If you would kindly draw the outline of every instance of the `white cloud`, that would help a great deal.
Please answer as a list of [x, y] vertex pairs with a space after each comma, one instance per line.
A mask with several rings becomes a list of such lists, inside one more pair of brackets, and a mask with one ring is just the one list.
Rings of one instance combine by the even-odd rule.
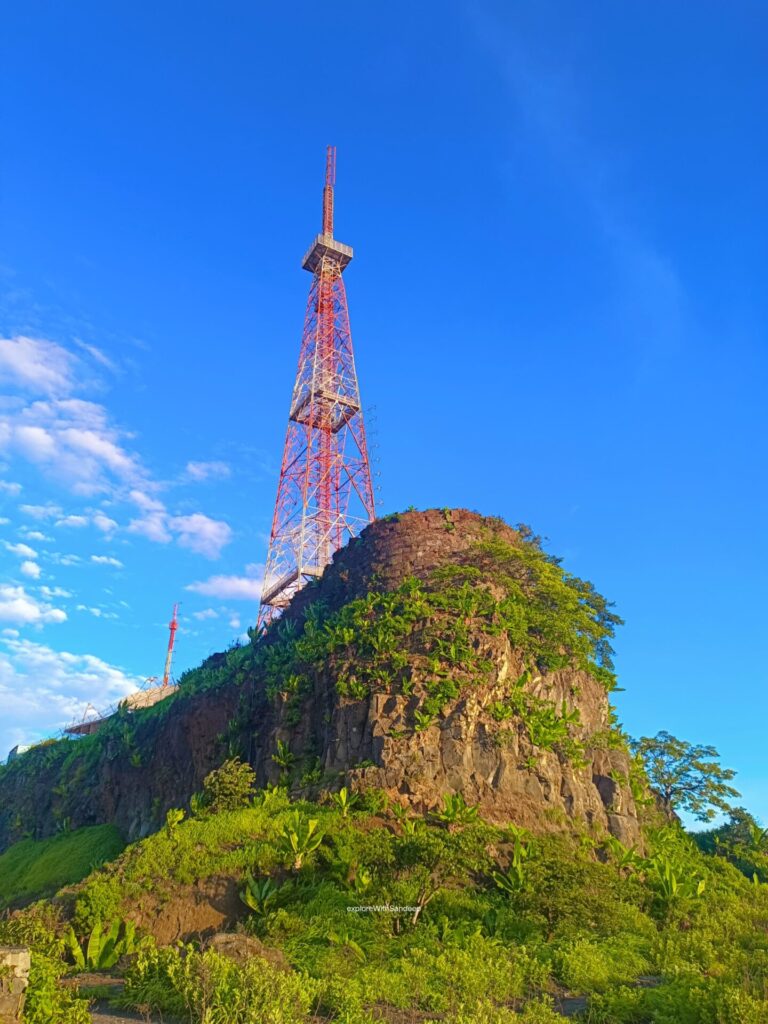
[[72, 597], [72, 593], [58, 586], [50, 587], [46, 585], [43, 585], [38, 588], [43, 596], [49, 599], [54, 598], [67, 598]]
[[0, 635], [11, 638], [17, 638], [20, 634], [18, 630], [11, 628], [6, 628], [0, 631]]
[[70, 567], [78, 564], [81, 562], [81, 558], [75, 554], [69, 554], [53, 553], [48, 557], [55, 563], [62, 566]]
[[40, 566], [34, 561], [26, 560], [21, 563], [20, 568], [21, 573], [33, 579], [39, 579], [41, 572]]
[[218, 618], [218, 612], [212, 608], [206, 608], [192, 613], [194, 618], [201, 620], [215, 619]]
[[0, 753], [4, 753], [18, 742], [34, 742], [83, 717], [89, 702], [100, 708], [113, 704], [138, 688], [142, 679], [91, 654], [75, 654], [54, 649], [28, 640], [8, 637], [0, 642], [0, 705], [4, 709], [0, 725]]
[[23, 514], [39, 521], [49, 520], [58, 517], [62, 516], [62, 510], [59, 506], [52, 503], [48, 503], [45, 505], [39, 505], [23, 504], [18, 507]]
[[72, 391], [74, 379], [74, 371], [77, 361], [73, 355], [54, 342], [21, 336], [8, 339], [0, 339], [0, 381], [13, 384], [26, 391], [51, 395], [65, 395]]
[[86, 516], [74, 514], [70, 514], [56, 521], [54, 525], [57, 527], [83, 528], [89, 525], [89, 520]]
[[0, 492], [3, 492], [11, 496], [16, 496], [22, 491], [22, 485], [18, 483], [0, 480]]
[[156, 543], [169, 543], [173, 538], [167, 526], [168, 513], [163, 502], [137, 489], [130, 491], [129, 497], [139, 508], [142, 512], [141, 516], [130, 521], [128, 528], [129, 532], [142, 535]]
[[101, 613], [99, 609], [97, 608], [92, 609], [87, 606], [83, 604], [79, 604], [75, 606], [77, 611], [91, 611], [94, 615], [98, 617]]
[[93, 360], [112, 372], [117, 372], [117, 367], [113, 361], [100, 349], [94, 345], [85, 342], [77, 338], [72, 339], [76, 345], [90, 356]]
[[0, 517], [0, 525], [7, 525], [10, 523], [10, 519], [6, 517]]
[[192, 461], [187, 463], [186, 469], [186, 473], [189, 479], [199, 482], [203, 482], [208, 480], [225, 479], [231, 475], [231, 470], [228, 464], [220, 461]]
[[232, 531], [228, 524], [211, 518], [200, 513], [196, 513], [191, 515], [171, 517], [168, 521], [170, 528], [178, 533], [178, 540], [180, 545], [201, 554], [210, 559], [214, 559], [220, 556], [222, 548], [232, 540]]
[[109, 536], [118, 528], [118, 523], [113, 519], [102, 512], [96, 512], [93, 516], [92, 521], [95, 527]]
[[[178, 515], [155, 495], [161, 487], [129, 444], [130, 435], [115, 423], [105, 406], [76, 396], [87, 362], [54, 342], [24, 338], [0, 339], [0, 375], [25, 391], [30, 390], [43, 396], [25, 404], [18, 395], [0, 404], [0, 454], [16, 455], [36, 465], [43, 475], [56, 479], [74, 493], [84, 496], [107, 494], [112, 503], [127, 501], [137, 506], [139, 513], [129, 521], [127, 531], [164, 545], [174, 540], [181, 546], [214, 560], [233, 536], [229, 526], [198, 511]], [[56, 504], [20, 506], [21, 513], [43, 522], [52, 521], [59, 527], [94, 527], [109, 536], [119, 529], [117, 521], [101, 511], [89, 509], [67, 514]], [[187, 463], [186, 479], [200, 481], [223, 478], [231, 472], [225, 462], [201, 461]], [[78, 340], [76, 344], [101, 366], [112, 368], [110, 360], [96, 347]]]
[[20, 557], [28, 559], [36, 559], [38, 556], [36, 551], [27, 545], [23, 543], [12, 544], [8, 542], [3, 542], [6, 550]]
[[59, 453], [54, 437], [47, 430], [40, 426], [20, 423], [15, 428], [15, 445], [31, 462], [41, 463], [58, 461]]
[[97, 555], [91, 555], [90, 561], [96, 564], [111, 566], [117, 568], [123, 568], [123, 563], [117, 559], [111, 556]]
[[39, 542], [49, 542], [53, 539], [40, 531], [27, 529], [23, 527], [19, 532], [28, 540]]
[[140, 509], [143, 514], [129, 522], [128, 532], [140, 534], [157, 543], [168, 543], [175, 538], [181, 546], [212, 559], [218, 558], [223, 547], [232, 540], [232, 530], [225, 522], [213, 519], [201, 513], [197, 513], [181, 516], [171, 516], [163, 502], [139, 490], [133, 490], [129, 496]]
[[187, 585], [186, 590], [207, 596], [225, 599], [260, 600], [262, 585], [262, 580], [258, 578], [229, 575], [216, 575], [204, 581], [198, 581]]
[[86, 495], [113, 491], [116, 487], [136, 485], [148, 476], [138, 456], [123, 446], [124, 432], [112, 423], [105, 406], [78, 398], [51, 398], [35, 401], [23, 408], [0, 411], [0, 447], [17, 454], [39, 466], [44, 473], [59, 480], [75, 493]]
[[32, 595], [28, 594], [23, 586], [16, 586], [0, 584], [0, 622], [7, 622], [17, 625], [39, 625], [64, 622], [67, 618], [66, 612], [47, 603], [36, 600]]
[[230, 628], [238, 630], [241, 628], [241, 623], [240, 619], [237, 615], [233, 615], [229, 620], [229, 624]]

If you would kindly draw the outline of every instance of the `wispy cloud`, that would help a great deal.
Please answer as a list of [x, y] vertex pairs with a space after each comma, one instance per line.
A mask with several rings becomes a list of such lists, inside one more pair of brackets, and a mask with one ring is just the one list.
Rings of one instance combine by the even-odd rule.
[[232, 530], [225, 522], [213, 519], [201, 513], [179, 516], [170, 515], [164, 503], [158, 499], [139, 491], [132, 491], [131, 498], [141, 510], [142, 514], [131, 521], [128, 528], [129, 532], [140, 534], [157, 543], [169, 543], [175, 536], [180, 545], [212, 559], [218, 558], [222, 549], [232, 540]]
[[45, 597], [49, 599], [56, 598], [68, 598], [73, 596], [71, 592], [59, 586], [50, 587], [46, 585], [39, 586], [40, 593]]
[[25, 543], [17, 543], [3, 542], [5, 549], [11, 553], [26, 559], [36, 559], [38, 556], [36, 551]]
[[[29, 403], [22, 395], [0, 402], [0, 453], [25, 460], [74, 494], [85, 498], [102, 495], [113, 504], [133, 504], [139, 513], [128, 520], [127, 531], [161, 545], [176, 541], [180, 546], [211, 559], [217, 558], [233, 536], [228, 524], [197, 511], [181, 514], [157, 495], [170, 485], [157, 480], [131, 445], [129, 432], [114, 422], [105, 406], [78, 396], [80, 356], [51, 341], [21, 337], [0, 339], [0, 378], [35, 398]], [[98, 509], [65, 513], [57, 503], [43, 505], [25, 504], [19, 506], [21, 513], [42, 522], [51, 521], [56, 527], [94, 527], [109, 536], [121, 530], [117, 520]], [[221, 461], [194, 461], [187, 464], [185, 478], [189, 483], [224, 479], [231, 470]], [[92, 344], [77, 342], [79, 348], [105, 369], [113, 367], [109, 358]]]
[[215, 520], [199, 512], [191, 515], [171, 517], [168, 521], [169, 526], [178, 536], [180, 545], [211, 559], [218, 558], [222, 550], [232, 539], [232, 529], [224, 522]]
[[19, 505], [19, 510], [22, 514], [39, 521], [49, 521], [62, 515], [63, 511], [60, 506], [50, 503], [44, 505], [24, 504]]
[[21, 535], [25, 537], [25, 539], [43, 543], [52, 541], [51, 537], [37, 530], [32, 530], [23, 526], [19, 531]]
[[70, 514], [56, 521], [54, 525], [58, 527], [83, 528], [89, 526], [89, 519], [87, 516], [76, 514]]
[[200, 482], [204, 482], [210, 480], [219, 480], [227, 478], [231, 475], [231, 468], [227, 463], [220, 461], [192, 461], [187, 463], [185, 472], [188, 478], [193, 481]]
[[256, 601], [260, 600], [262, 587], [262, 575], [249, 575], [245, 576], [229, 575], [215, 575], [203, 581], [198, 581], [187, 585], [186, 590], [199, 594], [224, 600], [230, 599]]
[[591, 213], [596, 234], [601, 236], [614, 261], [615, 279], [605, 289], [611, 293], [607, 300], [617, 307], [616, 319], [630, 334], [642, 365], [661, 351], [673, 347], [691, 318], [685, 290], [671, 255], [656, 241], [639, 211], [634, 209], [624, 179], [624, 164], [601, 144], [591, 126], [594, 116], [585, 75], [568, 55], [528, 42], [512, 23], [511, 9], [494, 11], [477, 5], [467, 8], [469, 19], [480, 42], [493, 59], [510, 98], [520, 130], [528, 130], [536, 141], [536, 153], [544, 153], [556, 168], [562, 188]]
[[14, 338], [0, 339], [0, 382], [9, 383], [31, 393], [53, 396], [68, 395], [74, 388], [74, 373], [77, 363], [76, 358], [60, 345], [47, 340], [19, 336]]
[[192, 613], [194, 618], [201, 621], [219, 618], [219, 613], [212, 608], [207, 608]]
[[90, 560], [93, 563], [100, 565], [110, 566], [116, 568], [123, 568], [123, 563], [119, 560], [111, 556], [97, 555], [91, 555]]

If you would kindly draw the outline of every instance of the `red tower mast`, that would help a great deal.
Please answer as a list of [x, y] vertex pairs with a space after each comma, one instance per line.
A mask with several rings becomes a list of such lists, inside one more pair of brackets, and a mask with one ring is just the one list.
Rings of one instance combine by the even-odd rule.
[[302, 267], [314, 275], [308, 300], [296, 380], [293, 391], [258, 620], [260, 628], [274, 619], [308, 579], [319, 577], [335, 551], [375, 518], [375, 505], [352, 344], [346, 296], [342, 273], [353, 257], [353, 249], [333, 239], [336, 149], [329, 145], [327, 152], [321, 235], [317, 236], [303, 259]]
[[172, 618], [169, 624], [169, 639], [162, 686], [167, 687], [169, 683], [172, 661], [173, 651], [175, 643], [175, 636], [178, 626], [177, 612], [178, 608], [178, 602], [174, 606]]

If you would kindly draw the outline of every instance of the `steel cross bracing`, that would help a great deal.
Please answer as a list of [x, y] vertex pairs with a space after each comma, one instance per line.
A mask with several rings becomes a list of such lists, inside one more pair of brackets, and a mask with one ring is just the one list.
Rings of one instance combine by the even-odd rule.
[[329, 146], [323, 200], [323, 230], [304, 257], [303, 267], [314, 274], [307, 305], [297, 374], [290, 405], [289, 418], [258, 620], [259, 627], [268, 625], [307, 581], [319, 577], [335, 552], [376, 516], [362, 411], [354, 360], [346, 296], [342, 273], [354, 255], [351, 248], [333, 239], [333, 189], [335, 181], [335, 149]]

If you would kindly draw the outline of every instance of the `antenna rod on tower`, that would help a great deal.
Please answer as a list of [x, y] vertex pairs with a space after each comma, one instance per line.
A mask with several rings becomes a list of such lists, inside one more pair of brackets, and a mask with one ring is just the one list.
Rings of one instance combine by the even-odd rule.
[[323, 234], [332, 237], [334, 228], [334, 191], [336, 172], [336, 147], [329, 145], [327, 148], [325, 185], [323, 193]]
[[178, 621], [177, 617], [178, 603], [174, 604], [173, 615], [169, 625], [170, 632], [162, 685], [166, 688], [169, 684], [173, 652], [174, 648], [176, 631], [178, 627]]

